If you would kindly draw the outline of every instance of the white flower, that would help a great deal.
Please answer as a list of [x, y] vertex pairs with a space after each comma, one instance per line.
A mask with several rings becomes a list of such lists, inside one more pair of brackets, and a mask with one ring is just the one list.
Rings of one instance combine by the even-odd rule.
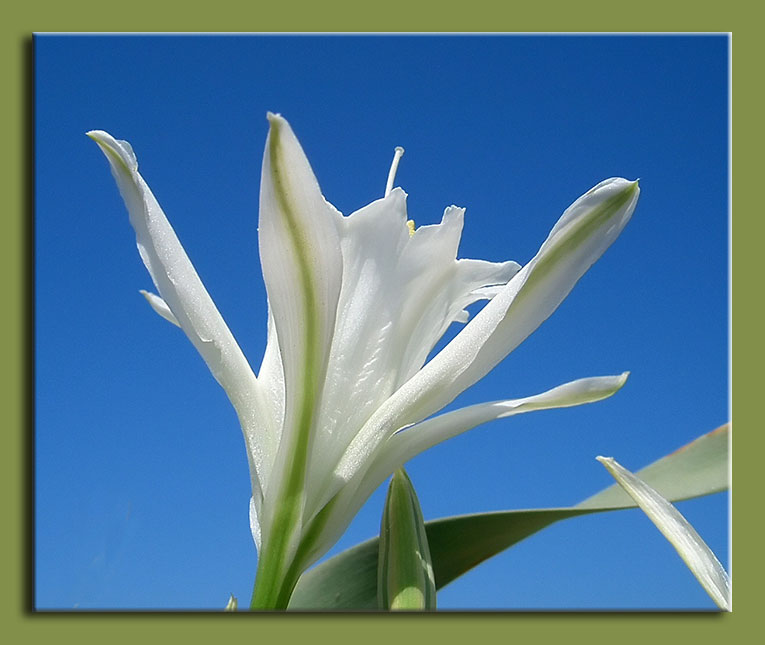
[[[566, 210], [535, 257], [525, 266], [456, 258], [465, 209], [449, 206], [440, 224], [413, 229], [408, 225], [405, 192], [391, 186], [401, 151], [397, 150], [385, 196], [345, 218], [325, 200], [310, 166], [287, 121], [269, 113], [270, 130], [266, 144], [261, 178], [259, 247], [269, 306], [267, 347], [257, 378], [213, 303], [158, 204], [139, 172], [131, 146], [99, 130], [88, 133], [106, 154], [136, 232], [139, 251], [160, 295], [144, 293], [154, 310], [183, 329], [235, 406], [245, 438], [252, 479], [251, 527], [260, 554], [254, 606], [285, 606], [300, 573], [333, 546], [367, 497], [400, 465], [430, 446], [487, 421], [528, 411], [576, 405], [606, 398], [623, 386], [627, 375], [582, 379], [529, 398], [482, 404], [436, 416], [432, 416], [487, 373], [554, 311], [581, 276], [617, 237], [632, 214], [639, 194], [638, 183], [616, 178], [600, 182]], [[466, 306], [483, 298], [491, 301], [426, 365], [426, 358], [452, 321], [467, 322]]]

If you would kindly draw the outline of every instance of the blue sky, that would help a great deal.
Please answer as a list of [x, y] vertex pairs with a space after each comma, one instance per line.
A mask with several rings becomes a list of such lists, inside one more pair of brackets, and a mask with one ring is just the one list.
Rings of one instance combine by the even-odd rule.
[[[143, 173], [250, 363], [258, 366], [265, 345], [266, 301], [257, 252], [257, 199], [267, 111], [280, 112], [291, 122], [327, 197], [345, 215], [382, 195], [394, 146], [407, 148], [395, 182], [407, 191], [409, 214], [419, 225], [437, 222], [448, 204], [467, 207], [460, 257], [528, 262], [559, 216], [573, 200], [605, 177], [641, 178], [641, 198], [630, 225], [549, 320], [495, 370], [458, 399], [456, 405], [534, 394], [574, 378], [632, 371], [625, 389], [608, 401], [578, 408], [529, 414], [495, 422], [435, 447], [407, 465], [426, 519], [477, 511], [571, 505], [612, 483], [595, 455], [609, 454], [634, 471], [728, 420], [728, 39], [723, 36], [310, 36], [44, 36], [35, 38], [36, 202], [36, 601], [38, 608], [220, 608], [232, 592], [247, 605], [257, 560], [248, 525], [249, 478], [241, 431], [225, 396], [181, 331], [155, 316], [138, 292], [152, 284], [139, 258], [127, 215], [102, 154], [84, 132], [100, 128], [132, 143]], [[441, 608], [713, 608], [711, 602], [665, 540], [638, 510], [575, 519], [553, 526], [478, 567], [438, 593]], [[728, 567], [727, 495], [719, 495], [678, 505]], [[374, 494], [332, 553], [369, 538], [378, 531], [384, 489]]]

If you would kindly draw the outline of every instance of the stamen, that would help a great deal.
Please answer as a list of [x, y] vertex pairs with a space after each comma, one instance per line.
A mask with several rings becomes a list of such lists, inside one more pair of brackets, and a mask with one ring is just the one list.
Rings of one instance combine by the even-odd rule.
[[410, 237], [414, 235], [415, 231], [415, 224], [414, 220], [407, 220], [406, 224], [409, 230], [409, 233]]
[[398, 167], [399, 162], [404, 153], [404, 148], [398, 145], [395, 149], [394, 156], [388, 176], [386, 186], [385, 192], [384, 196], [387, 197], [392, 190], [396, 172]]

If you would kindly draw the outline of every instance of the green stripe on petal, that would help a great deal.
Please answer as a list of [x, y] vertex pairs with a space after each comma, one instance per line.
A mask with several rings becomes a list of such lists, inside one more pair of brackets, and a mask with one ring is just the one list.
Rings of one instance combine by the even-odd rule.
[[324, 200], [313, 172], [289, 125], [281, 116], [269, 114], [270, 129], [265, 150], [261, 185], [260, 236], [261, 261], [282, 360], [285, 394], [285, 416], [278, 450], [267, 486], [264, 507], [259, 514], [262, 542], [253, 607], [270, 608], [285, 606], [300, 569], [293, 561], [298, 551], [304, 511], [307, 465], [310, 452], [317, 404], [321, 393], [332, 336], [342, 274], [342, 263], [337, 226], [338, 212]]
[[[585, 216], [577, 218], [562, 226], [556, 225], [547, 241], [540, 250], [533, 268], [513, 304], [517, 308], [526, 296], [533, 293], [536, 285], [556, 270], [568, 258], [580, 253], [582, 248], [602, 230], [608, 235], [607, 224], [612, 223], [614, 228], [620, 230], [632, 211], [626, 207], [636, 200], [639, 192], [638, 183], [622, 180], [618, 183], [612, 180], [613, 190], [609, 190], [609, 195], [599, 204], [591, 209]], [[598, 258], [593, 257], [586, 269]], [[597, 191], [598, 186], [589, 192]]]

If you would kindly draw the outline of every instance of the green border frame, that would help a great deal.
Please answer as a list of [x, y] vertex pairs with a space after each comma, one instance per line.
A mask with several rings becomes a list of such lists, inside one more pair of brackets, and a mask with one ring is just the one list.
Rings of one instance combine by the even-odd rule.
[[[757, 487], [748, 474], [762, 469], [755, 461], [762, 453], [762, 433], [751, 427], [755, 387], [759, 389], [762, 317], [758, 312], [761, 269], [753, 265], [752, 247], [761, 238], [762, 218], [752, 200], [762, 162], [761, 88], [762, 37], [755, 11], [740, 8], [735, 0], [702, 8], [700, 3], [648, 0], [632, 5], [601, 1], [527, 3], [494, 8], [495, 2], [476, 0], [458, 9], [433, 11], [433, 3], [393, 0], [369, 6], [346, 0], [286, 1], [282, 5], [220, 0], [204, 12], [186, 6], [180, 15], [172, 6], [141, 0], [113, 5], [100, 1], [32, 2], [4, 10], [0, 62], [7, 100], [2, 101], [4, 155], [0, 161], [4, 204], [0, 276], [7, 305], [2, 325], [3, 386], [0, 391], [6, 441], [0, 469], [6, 522], [2, 537], [2, 626], [13, 642], [104, 643], [181, 640], [186, 643], [208, 643], [226, 638], [286, 642], [303, 637], [309, 640], [384, 639], [405, 636], [456, 640], [497, 637], [516, 642], [530, 636], [537, 642], [589, 639], [593, 636], [630, 643], [656, 635], [696, 642], [745, 640], [749, 625], [759, 631], [758, 611], [762, 592], [754, 577], [760, 572], [757, 525], [744, 513]], [[733, 614], [523, 613], [353, 616], [218, 614], [32, 614], [32, 599], [33, 435], [33, 116], [33, 32], [108, 31], [120, 32], [237, 31], [245, 26], [255, 31], [403, 31], [614, 32], [731, 32], [735, 105], [734, 151], [736, 217], [732, 242], [736, 252], [732, 265], [737, 293], [751, 291], [756, 297], [739, 298], [732, 328], [737, 341], [733, 349], [736, 423], [734, 452], [737, 513], [734, 539], [737, 562]]]

